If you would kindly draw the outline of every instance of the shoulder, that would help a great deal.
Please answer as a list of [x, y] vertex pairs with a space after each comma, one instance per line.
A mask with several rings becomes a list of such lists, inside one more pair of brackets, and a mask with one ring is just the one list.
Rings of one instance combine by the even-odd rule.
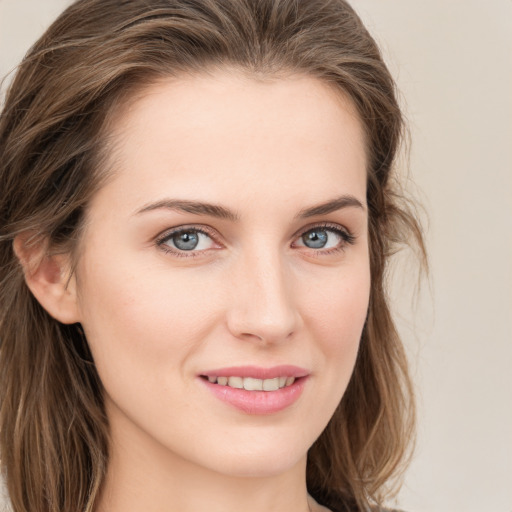
[[[323, 506], [321, 510], [331, 512], [356, 512], [356, 510], [351, 508], [347, 509], [345, 505], [338, 506], [331, 504], [328, 508]], [[406, 512], [398, 509], [382, 508], [372, 508], [370, 509], [366, 509], [365, 512]]]
[[372, 508], [367, 512], [406, 512], [404, 511], [399, 509], [383, 508], [378, 507], [376, 508]]
[[335, 493], [325, 493], [321, 496], [312, 496], [310, 492], [310, 497], [315, 506], [314, 511], [325, 512], [406, 512], [399, 509], [375, 506], [369, 507], [363, 511], [353, 503], [354, 504], [349, 504], [339, 495]]
[[4, 479], [4, 477], [0, 475], [0, 511], [3, 512], [12, 512], [12, 509], [10, 505], [10, 501], [8, 495]]

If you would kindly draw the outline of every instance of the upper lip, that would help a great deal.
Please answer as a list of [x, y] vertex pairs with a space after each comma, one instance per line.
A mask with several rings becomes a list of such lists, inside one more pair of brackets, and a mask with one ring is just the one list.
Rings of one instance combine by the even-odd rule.
[[253, 366], [243, 366], [229, 367], [210, 370], [201, 373], [200, 375], [206, 377], [248, 377], [263, 380], [286, 376], [287, 377], [293, 377], [297, 378], [309, 375], [309, 371], [300, 367], [292, 365], [281, 365], [268, 368]]

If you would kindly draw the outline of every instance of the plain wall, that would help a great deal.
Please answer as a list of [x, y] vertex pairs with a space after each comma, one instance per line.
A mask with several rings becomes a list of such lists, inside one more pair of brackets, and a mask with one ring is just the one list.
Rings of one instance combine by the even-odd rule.
[[[414, 272], [397, 271], [393, 295], [399, 321], [409, 351], [418, 388], [419, 407], [419, 435], [417, 451], [397, 503], [408, 512], [512, 512], [512, 0], [353, 0], [353, 4], [381, 45], [402, 92], [412, 135], [410, 172], [430, 218], [427, 235], [432, 276], [417, 299], [414, 312], [408, 282], [416, 280]], [[5, 75], [68, 2], [63, 0], [0, 0], [0, 77]]]

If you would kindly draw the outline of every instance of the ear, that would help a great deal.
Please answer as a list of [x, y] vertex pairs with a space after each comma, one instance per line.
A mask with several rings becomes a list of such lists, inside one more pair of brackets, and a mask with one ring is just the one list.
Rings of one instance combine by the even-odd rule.
[[65, 325], [79, 322], [79, 314], [77, 302], [76, 283], [75, 277], [71, 273], [70, 257], [65, 254], [49, 254], [47, 240], [29, 243], [30, 237], [26, 235], [18, 235], [13, 242], [13, 249], [23, 268], [25, 281], [34, 296], [44, 309], [54, 318]]

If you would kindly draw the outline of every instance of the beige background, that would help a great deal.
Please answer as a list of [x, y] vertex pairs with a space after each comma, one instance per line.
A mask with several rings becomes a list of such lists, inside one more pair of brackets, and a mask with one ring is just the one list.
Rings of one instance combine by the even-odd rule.
[[[413, 363], [420, 404], [419, 440], [417, 452], [398, 502], [408, 512], [512, 512], [512, 0], [354, 0], [352, 2], [382, 46], [405, 99], [404, 104], [410, 123], [413, 141], [410, 168], [429, 216], [428, 238], [432, 277], [418, 298], [414, 317], [408, 284], [415, 276], [405, 265], [398, 270], [394, 294], [399, 320]], [[68, 2], [64, 0], [0, 0], [0, 76], [12, 69], [38, 35]]]

